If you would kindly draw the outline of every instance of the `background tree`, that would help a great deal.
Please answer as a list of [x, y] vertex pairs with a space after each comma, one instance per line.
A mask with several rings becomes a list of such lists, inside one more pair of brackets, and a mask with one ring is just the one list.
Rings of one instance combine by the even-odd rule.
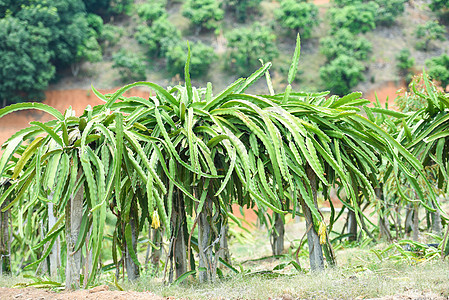
[[397, 68], [399, 69], [400, 75], [404, 77], [406, 81], [407, 84], [410, 83], [413, 75], [413, 73], [411, 70], [415, 63], [415, 59], [411, 56], [409, 49], [405, 48], [398, 53], [396, 57], [397, 63]]
[[404, 13], [405, 7], [405, 2], [408, 0], [377, 0], [373, 1], [380, 7], [377, 10], [375, 19], [377, 24], [380, 24], [390, 26], [394, 23], [396, 18]]
[[33, 98], [38, 101], [44, 97], [42, 91], [46, 89], [50, 80], [52, 79], [55, 73], [55, 68], [51, 61], [51, 52], [49, 48], [49, 40], [52, 32], [47, 28], [33, 26], [27, 22], [11, 16], [0, 19], [0, 52], [0, 72], [1, 76], [0, 87], [0, 102], [3, 107], [9, 104], [21, 101], [24, 98]]
[[282, 27], [295, 31], [300, 33], [302, 39], [306, 39], [310, 37], [312, 32], [313, 28], [319, 24], [318, 15], [318, 7], [313, 3], [308, 3], [307, 1], [299, 0], [282, 0], [280, 3], [280, 8], [275, 11], [275, 16], [278, 21]]
[[21, 6], [20, 10], [15, 15], [16, 17], [27, 22], [31, 25], [38, 27], [44, 27], [49, 29], [51, 33], [49, 40], [49, 45], [52, 55], [51, 59], [57, 68], [69, 66], [77, 55], [78, 46], [82, 44], [85, 38], [89, 36], [89, 25], [87, 20], [87, 16], [83, 2], [80, 0], [71, 1], [65, 0], [56, 0], [49, 2], [45, 2], [39, 5], [35, 4], [33, 1], [29, 1], [29, 4]]
[[[192, 57], [191, 57], [190, 61], [190, 66], [191, 70], [190, 75], [193, 77], [198, 77], [207, 75], [208, 70], [211, 63], [215, 60], [217, 56], [211, 46], [208, 46], [201, 42], [190, 43]], [[169, 72], [173, 74], [179, 74], [184, 77], [184, 69], [187, 56], [187, 46], [184, 42], [179, 42], [176, 46], [172, 47], [167, 51], [166, 56], [166, 67]]]
[[342, 95], [350, 92], [351, 88], [355, 86], [359, 82], [364, 79], [362, 73], [365, 68], [356, 58], [346, 55], [340, 55], [335, 59], [331, 61], [327, 64], [320, 68], [320, 76], [324, 83], [325, 87], [333, 93], [338, 95]]
[[182, 14], [192, 22], [196, 27], [196, 31], [197, 35], [202, 29], [214, 29], [218, 27], [218, 21], [222, 19], [224, 15], [224, 11], [220, 8], [221, 4], [221, 1], [209, 0], [187, 0], [184, 5]]
[[123, 36], [124, 32], [123, 28], [121, 27], [110, 24], [104, 24], [101, 35], [99, 38], [99, 40], [103, 50], [105, 50], [109, 47], [112, 47], [117, 44], [122, 36]]
[[375, 22], [376, 12], [379, 7], [375, 2], [369, 2], [367, 3], [358, 3], [351, 5], [347, 5], [341, 8], [333, 8], [329, 10], [330, 16], [330, 21], [332, 30], [335, 31], [341, 28], [347, 28], [351, 32], [355, 34], [362, 32], [363, 33], [373, 30], [376, 26]]
[[149, 25], [151, 25], [153, 21], [154, 21], [164, 16], [167, 16], [166, 7], [167, 1], [165, 0], [158, 0], [154, 1], [150, 0], [143, 3], [140, 3], [135, 5], [137, 12], [138, 16], [143, 20]]
[[131, 11], [132, 7], [133, 0], [83, 0], [86, 7], [86, 11], [100, 15], [104, 17], [109, 17], [113, 15], [126, 14]]
[[87, 17], [87, 21], [89, 25], [89, 31], [87, 36], [82, 43], [78, 45], [77, 53], [74, 62], [71, 63], [72, 75], [77, 76], [79, 69], [81, 61], [86, 61], [94, 63], [102, 61], [102, 49], [99, 43], [102, 34], [103, 28], [103, 22], [100, 16], [93, 14], [89, 14]]
[[[1, 21], [4, 22], [2, 35], [13, 26], [21, 35], [5, 36], [4, 41], [9, 40], [10, 46], [2, 49], [5, 55], [0, 69], [5, 70], [10, 68], [10, 57], [9, 53], [13, 48], [19, 63], [15, 65], [15, 70], [8, 71], [9, 74], [5, 74], [5, 80], [0, 80], [1, 90], [15, 91], [10, 99], [14, 102], [25, 97], [30, 93], [38, 93], [46, 89], [49, 81], [54, 77], [56, 71], [66, 68], [82, 60], [100, 60], [100, 49], [96, 40], [101, 30], [100, 20], [86, 14], [84, 3], [80, 0], [69, 1], [65, 0], [46, 1], [39, 3], [29, 0], [25, 0], [20, 2], [8, 3], [8, 6], [2, 7], [0, 15], [4, 15], [8, 9], [8, 16]], [[10, 77], [15, 75], [15, 79], [6, 79]], [[30, 41], [36, 36], [36, 42]], [[18, 44], [21, 38], [24, 44]], [[32, 82], [29, 76], [33, 74]], [[23, 48], [25, 43], [28, 49]]]
[[165, 17], [162, 17], [153, 22], [151, 26], [143, 25], [139, 26], [135, 35], [136, 40], [142, 45], [144, 46], [150, 56], [164, 57], [168, 51], [180, 42], [181, 38], [181, 34], [177, 28]]
[[122, 81], [134, 81], [145, 80], [146, 74], [146, 69], [143, 57], [138, 54], [123, 49], [113, 55], [113, 59], [114, 63], [113, 68], [118, 69]]
[[270, 61], [279, 54], [275, 42], [275, 36], [269, 27], [263, 26], [258, 23], [254, 23], [251, 27], [243, 28], [238, 28], [230, 32], [227, 36], [229, 53], [228, 54], [230, 58], [229, 61], [233, 67], [235, 67], [239, 74], [245, 74], [248, 69], [253, 69], [261, 65], [259, 59], [266, 61]]
[[396, 18], [404, 12], [405, 8], [405, 4], [406, 0], [390, 0], [392, 1], [386, 0], [336, 0], [332, 1], [339, 7], [342, 8], [349, 5], [356, 5], [373, 3], [377, 4], [378, 7], [375, 13], [375, 20], [376, 24], [380, 24], [389, 26], [393, 24]]
[[262, 0], [225, 0], [223, 3], [230, 9], [234, 11], [236, 17], [239, 22], [245, 22], [247, 18], [250, 11], [257, 11]]
[[445, 53], [442, 54], [442, 55], [438, 57], [434, 57], [430, 59], [426, 60], [426, 65], [428, 68], [428, 73], [431, 78], [440, 82], [443, 89], [446, 90], [446, 89], [449, 84], [449, 55]]
[[432, 10], [433, 11], [437, 11], [447, 9], [449, 9], [449, 0], [432, 0], [430, 6], [430, 7]]
[[444, 41], [445, 39], [446, 30], [444, 26], [440, 25], [438, 21], [429, 21], [422, 25], [418, 25], [415, 31], [415, 35], [418, 39], [416, 46], [417, 49], [426, 51], [429, 50], [429, 45], [430, 47], [431, 42], [437, 40]]
[[344, 55], [351, 56], [359, 60], [367, 60], [368, 56], [372, 50], [372, 46], [370, 42], [366, 39], [362, 37], [358, 37], [353, 34], [346, 28], [343, 28], [335, 32], [331, 33], [331, 35], [320, 40], [320, 50], [326, 57], [329, 62], [334, 59], [340, 55]]
[[404, 72], [406, 72], [414, 65], [415, 61], [413, 57], [411, 57], [410, 49], [404, 48], [397, 54], [396, 58], [398, 62], [397, 61], [397, 65], [398, 69]]

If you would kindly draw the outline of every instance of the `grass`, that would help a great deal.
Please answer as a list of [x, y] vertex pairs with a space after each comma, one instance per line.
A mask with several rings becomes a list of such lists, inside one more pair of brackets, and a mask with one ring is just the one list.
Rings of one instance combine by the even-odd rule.
[[435, 261], [420, 265], [394, 264], [390, 262], [377, 263], [372, 269], [356, 266], [342, 266], [327, 270], [322, 273], [313, 273], [294, 275], [285, 275], [274, 278], [268, 278], [262, 275], [241, 274], [218, 282], [214, 284], [206, 284], [202, 285], [190, 283], [174, 286], [165, 286], [150, 279], [142, 278], [138, 283], [126, 286], [127, 289], [152, 292], [165, 297], [200, 299], [289, 299], [293, 298], [340, 299], [369, 298], [391, 295], [408, 295], [419, 296], [430, 294], [433, 299], [438, 296], [449, 297], [449, 283], [447, 279], [449, 275], [449, 263], [445, 262]]
[[[375, 249], [380, 250], [389, 247], [385, 243], [361, 249], [360, 245], [343, 243], [336, 252], [337, 266], [320, 273], [307, 272], [299, 273], [290, 266], [278, 271], [271, 271], [276, 266], [291, 259], [291, 253], [296, 249], [299, 239], [305, 231], [304, 221], [296, 222], [288, 218], [286, 228], [286, 257], [281, 259], [267, 259], [260, 261], [244, 261], [271, 255], [266, 229], [256, 228], [251, 230], [251, 234], [243, 233], [241, 240], [235, 239], [230, 244], [234, 267], [244, 270], [238, 274], [229, 273], [227, 269], [223, 269], [225, 277], [212, 284], [200, 284], [186, 280], [182, 284], [168, 286], [162, 283], [161, 271], [156, 279], [152, 274], [144, 272], [139, 280], [131, 284], [120, 280], [119, 285], [126, 290], [141, 291], [148, 291], [164, 297], [191, 299], [338, 299], [373, 298], [389, 296], [397, 296], [415, 298], [427, 298], [449, 297], [449, 261], [442, 261], [438, 258], [423, 262], [408, 261], [394, 256], [386, 257], [381, 262], [371, 250]], [[0, 277], [0, 286], [9, 287], [21, 282], [29, 282], [28, 278], [18, 277]], [[113, 276], [111, 272], [102, 275], [96, 284], [109, 284], [111, 290], [118, 289], [113, 283]], [[308, 269], [307, 248], [300, 252], [299, 262], [303, 268]], [[387, 255], [399, 253], [394, 251]]]
[[[187, 282], [177, 285], [168, 286], [163, 284], [160, 279], [143, 275], [139, 281], [133, 284], [125, 283], [123, 287], [130, 290], [147, 291], [166, 297], [194, 299], [338, 299], [372, 298], [396, 295], [414, 298], [429, 298], [449, 297], [449, 262], [436, 259], [419, 263], [398, 258], [398, 251], [393, 251], [387, 255], [393, 255], [380, 261], [371, 250], [375, 249], [379, 250], [387, 248], [388, 244], [383, 243], [361, 249], [359, 245], [343, 243], [336, 252], [337, 266], [333, 268], [328, 268], [322, 273], [298, 272], [290, 266], [280, 271], [271, 271], [276, 266], [283, 262], [288, 262], [297, 246], [298, 240], [305, 232], [304, 221], [296, 222], [290, 219], [286, 226], [286, 237], [285, 244], [287, 255], [282, 259], [267, 259], [260, 261], [244, 262], [247, 260], [272, 255], [265, 229], [252, 229], [250, 237], [246, 236], [239, 242], [234, 240], [230, 246], [233, 257], [233, 264], [237, 269], [241, 267], [244, 271], [236, 275], [230, 274], [213, 284], [200, 284], [193, 282]], [[305, 249], [300, 252], [299, 262], [302, 267], [308, 269], [307, 249]], [[222, 269], [225, 274], [228, 270]]]
[[[213, 284], [184, 283], [179, 285], [168, 286], [149, 276], [143, 276], [137, 283], [121, 285], [125, 290], [148, 291], [164, 297], [191, 299], [299, 299], [337, 299], [374, 298], [394, 295], [413, 298], [421, 298], [428, 297], [434, 299], [440, 297], [449, 297], [449, 262], [437, 260], [417, 265], [410, 265], [403, 262], [396, 263], [391, 261], [375, 262], [369, 250], [351, 248], [339, 251], [338, 256], [342, 263], [337, 267], [328, 269], [321, 273], [312, 273], [291, 275], [286, 274], [273, 278], [263, 275], [251, 273], [243, 273], [220, 280]], [[0, 277], [0, 286], [10, 287], [19, 282], [28, 281], [21, 277]], [[372, 261], [366, 265], [366, 260]]]

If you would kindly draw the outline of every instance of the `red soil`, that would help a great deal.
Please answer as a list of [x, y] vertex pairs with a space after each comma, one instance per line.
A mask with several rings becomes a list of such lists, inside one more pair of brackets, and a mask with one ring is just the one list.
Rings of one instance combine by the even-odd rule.
[[[47, 99], [42, 102], [57, 109], [63, 113], [70, 105], [74, 111], [75, 110], [77, 116], [82, 114], [87, 105], [95, 106], [104, 103], [93, 92], [84, 90], [50, 90], [45, 93]], [[37, 121], [44, 122], [52, 119], [51, 115], [38, 111], [33, 111], [25, 110], [14, 112], [1, 118], [0, 119], [0, 145], [4, 143], [12, 134], [19, 130], [28, 127], [30, 121]], [[149, 96], [149, 91], [145, 91], [138, 89], [133, 89], [125, 93], [125, 96], [138, 96], [148, 98]], [[102, 90], [101, 93], [108, 93], [113, 92], [116, 90]]]
[[320, 5], [329, 3], [329, 0], [314, 0], [313, 2], [315, 3], [313, 4]]
[[66, 300], [85, 299], [100, 300], [104, 299], [109, 300], [114, 299], [118, 300], [139, 299], [157, 300], [168, 299], [156, 295], [150, 292], [120, 291], [110, 291], [108, 286], [102, 285], [103, 286], [98, 286], [88, 290], [64, 291], [57, 293], [46, 289], [26, 288], [12, 288], [0, 287], [0, 299], [49, 299]]
[[397, 96], [398, 95], [398, 91], [405, 88], [405, 84], [403, 83], [399, 84], [399, 85], [394, 82], [389, 82], [384, 85], [380, 87], [371, 90], [364, 94], [364, 97], [372, 102], [376, 102], [376, 94], [378, 98], [378, 99], [382, 106], [383, 108], [388, 98], [388, 107], [390, 108], [394, 107], [394, 100]]

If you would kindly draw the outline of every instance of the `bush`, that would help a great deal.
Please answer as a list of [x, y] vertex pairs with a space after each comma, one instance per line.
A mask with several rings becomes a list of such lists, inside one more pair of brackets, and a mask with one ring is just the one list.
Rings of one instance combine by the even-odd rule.
[[143, 57], [133, 52], [129, 52], [123, 49], [113, 55], [113, 62], [114, 60], [113, 68], [119, 69], [119, 73], [122, 81], [126, 82], [135, 81], [145, 80], [146, 76], [145, 68], [144, 59]]
[[397, 61], [397, 67], [401, 72], [406, 73], [407, 73], [409, 69], [413, 66], [415, 62], [414, 58], [410, 58], [411, 54], [409, 50], [405, 48], [400, 51], [396, 57]]
[[282, 0], [280, 4], [282, 6], [275, 13], [276, 18], [279, 22], [282, 27], [294, 30], [300, 33], [302, 38], [310, 38], [313, 27], [319, 25], [318, 18], [318, 9], [316, 5], [312, 3], [308, 3], [301, 0]]
[[365, 2], [362, 0], [333, 0], [332, 2], [336, 4], [336, 6], [340, 7], [340, 8], [348, 5], [352, 5]]
[[248, 13], [249, 10], [254, 9], [252, 10], [256, 10], [258, 9], [261, 2], [261, 0], [225, 0], [224, 2], [227, 6], [228, 7], [234, 10], [236, 17], [239, 22], [243, 22], [247, 19]]
[[449, 0], [432, 0], [430, 6], [431, 10], [433, 11], [437, 11], [445, 9], [449, 9]]
[[100, 38], [100, 39], [103, 43], [108, 44], [105, 46], [113, 46], [117, 44], [121, 37], [124, 33], [123, 27], [115, 26], [111, 24], [104, 24]]
[[102, 18], [100, 16], [93, 14], [88, 14], [87, 17], [88, 26], [94, 31], [95, 38], [97, 38], [101, 36], [102, 35], [103, 27], [104, 26]]
[[145, 47], [147, 51], [150, 56], [155, 56], [164, 57], [169, 49], [173, 47], [180, 42], [181, 35], [178, 29], [169, 21], [164, 17], [162, 17], [153, 22], [152, 26], [143, 25], [138, 27], [136, 32], [135, 37], [138, 42]]
[[374, 14], [375, 18], [375, 24], [391, 25], [393, 24], [397, 16], [401, 15], [405, 9], [405, 5], [404, 5], [407, 0], [373, 0], [375, 1], [367, 0], [334, 0], [333, 2], [339, 7], [341, 8], [345, 6], [352, 5], [368, 4], [371, 3], [376, 4], [378, 7]]
[[[207, 74], [210, 65], [215, 58], [216, 60], [216, 55], [213, 48], [204, 44], [200, 42], [190, 44], [191, 52], [190, 69], [190, 73], [191, 77], [200, 77]], [[166, 54], [166, 58], [167, 62], [166, 67], [168, 71], [174, 75], [179, 74], [184, 78], [184, 68], [187, 58], [187, 45], [179, 42], [176, 46], [169, 49]]]
[[237, 28], [227, 34], [229, 54], [231, 66], [235, 67], [240, 75], [248, 74], [249, 71], [260, 66], [259, 58], [265, 61], [271, 61], [273, 58], [278, 56], [278, 51], [275, 43], [276, 35], [272, 33], [270, 28], [262, 26], [258, 23], [254, 23], [251, 27], [245, 28]]
[[446, 30], [445, 27], [439, 24], [438, 21], [429, 21], [424, 24], [417, 27], [415, 31], [415, 35], [419, 40], [416, 45], [416, 49], [427, 51], [429, 48], [431, 42], [435, 40], [439, 40], [444, 41], [445, 39]]
[[87, 12], [94, 13], [106, 17], [112, 15], [127, 14], [131, 11], [133, 0], [84, 0], [85, 7]]
[[333, 93], [339, 95], [343, 95], [349, 93], [353, 87], [363, 80], [363, 76], [362, 74], [364, 67], [357, 59], [351, 56], [345, 55], [341, 55], [320, 68], [320, 76], [324, 83], [326, 89], [328, 89]]
[[154, 21], [158, 19], [167, 15], [166, 8], [166, 0], [147, 0], [147, 2], [140, 4], [137, 5], [137, 13], [142, 20], [146, 21], [150, 26], [153, 21]]
[[375, 0], [379, 7], [377, 11], [376, 18], [376, 23], [386, 25], [392, 25], [397, 17], [403, 13], [405, 9], [405, 4], [406, 0]]
[[360, 3], [352, 5], [348, 5], [341, 8], [334, 8], [330, 10], [330, 15], [331, 19], [330, 21], [333, 32], [341, 28], [347, 28], [351, 32], [355, 34], [362, 32], [363, 33], [367, 32], [376, 28], [375, 21], [376, 12], [379, 7], [375, 2], [369, 2], [367, 3]]
[[445, 54], [440, 55], [442, 56], [432, 58], [427, 60], [426, 61], [426, 65], [428, 68], [428, 72], [430, 77], [440, 82], [444, 90], [449, 84], [449, 55]]
[[191, 22], [197, 26], [199, 32], [202, 28], [209, 29], [214, 29], [218, 27], [217, 21], [222, 19], [224, 15], [224, 11], [220, 7], [222, 1], [210, 0], [187, 0], [183, 8], [183, 16], [187, 17]]
[[347, 29], [343, 28], [333, 33], [331, 36], [323, 38], [320, 43], [320, 50], [326, 57], [328, 61], [334, 59], [340, 55], [345, 55], [352, 56], [359, 60], [366, 60], [368, 56], [372, 49], [372, 45], [367, 39], [363, 38], [358, 38]]

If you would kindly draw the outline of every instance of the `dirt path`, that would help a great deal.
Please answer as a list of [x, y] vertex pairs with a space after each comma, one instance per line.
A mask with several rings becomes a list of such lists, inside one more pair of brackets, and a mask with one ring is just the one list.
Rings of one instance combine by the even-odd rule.
[[142, 299], [157, 300], [166, 299], [149, 292], [119, 291], [110, 291], [108, 286], [102, 285], [103, 286], [98, 286], [89, 290], [82, 290], [71, 292], [66, 292], [64, 291], [59, 293], [43, 289], [31, 288], [25, 288], [21, 289], [17, 288], [8, 288], [0, 287], [0, 300], [13, 299], [23, 299], [44, 300], [48, 299], [57, 300], [91, 299], [100, 300], [123, 300]]

